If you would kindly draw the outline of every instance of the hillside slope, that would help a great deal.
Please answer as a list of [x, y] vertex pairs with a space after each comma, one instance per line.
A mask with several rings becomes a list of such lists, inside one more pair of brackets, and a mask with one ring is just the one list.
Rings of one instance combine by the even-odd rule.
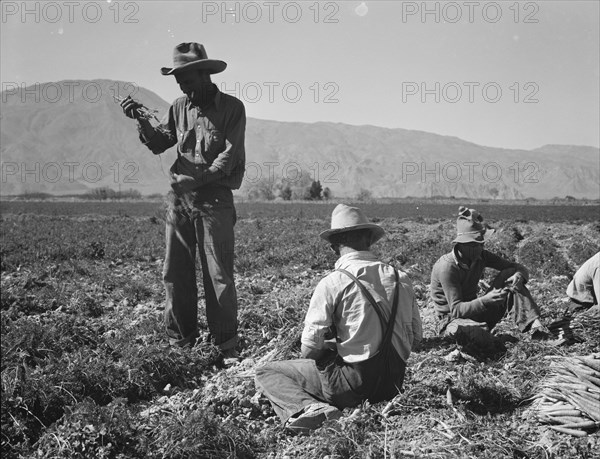
[[[326, 122], [310, 123], [268, 121], [248, 118], [246, 145], [248, 172], [241, 193], [246, 194], [254, 187], [284, 179], [297, 184], [310, 178], [319, 180], [337, 196], [355, 196], [362, 188], [370, 190], [375, 197], [420, 197], [445, 196], [513, 199], [527, 197], [542, 199], [566, 196], [600, 198], [600, 151], [594, 147], [563, 145], [547, 145], [534, 150], [514, 150], [480, 146], [458, 138], [417, 131]], [[170, 105], [148, 89], [133, 87], [130, 83], [108, 80], [74, 80], [40, 84], [29, 88], [11, 88], [1, 94], [0, 151], [2, 158], [2, 195], [37, 191], [55, 193], [81, 192], [101, 186], [126, 189], [133, 188], [146, 193], [163, 192], [168, 189], [168, 168], [176, 156], [173, 150], [156, 158], [139, 142], [135, 122], [124, 117], [112, 96], [134, 93], [134, 97], [149, 107], [159, 110], [159, 118]]]

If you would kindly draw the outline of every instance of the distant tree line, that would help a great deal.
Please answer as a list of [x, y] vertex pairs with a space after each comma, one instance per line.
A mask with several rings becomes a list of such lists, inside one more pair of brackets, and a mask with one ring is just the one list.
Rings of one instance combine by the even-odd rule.
[[132, 189], [130, 189], [123, 191], [119, 190], [119, 191], [114, 190], [108, 187], [100, 187], [91, 190], [84, 194], [83, 198], [94, 200], [109, 200], [132, 199], [142, 199], [142, 195], [140, 191]]
[[318, 177], [313, 177], [311, 173], [305, 170], [301, 170], [291, 178], [273, 175], [253, 179], [247, 177], [244, 181], [241, 192], [250, 200], [259, 200], [263, 201], [280, 200], [286, 201], [299, 200], [307, 200], [314, 201], [329, 200], [334, 196], [329, 187], [323, 187]]
[[334, 196], [328, 187], [323, 188], [320, 181], [312, 181], [310, 185], [300, 186], [293, 186], [286, 184], [275, 186], [269, 184], [265, 182], [257, 184], [249, 189], [246, 196], [251, 200], [282, 200], [286, 201], [297, 200], [309, 200], [314, 201], [329, 200]]

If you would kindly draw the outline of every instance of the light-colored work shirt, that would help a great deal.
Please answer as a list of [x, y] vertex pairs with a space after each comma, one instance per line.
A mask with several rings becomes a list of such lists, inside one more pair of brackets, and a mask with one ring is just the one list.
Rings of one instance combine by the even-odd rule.
[[[301, 340], [302, 344], [314, 349], [324, 348], [325, 335], [333, 324], [337, 332], [336, 342], [338, 354], [349, 363], [363, 361], [378, 353], [383, 337], [383, 331], [381, 322], [374, 308], [352, 279], [342, 272], [334, 271], [319, 282], [313, 294], [306, 316]], [[358, 278], [382, 307], [387, 326], [392, 310], [396, 287], [394, 268], [378, 260], [374, 254], [368, 251], [347, 253], [338, 259], [334, 268], [343, 268]], [[412, 350], [422, 339], [422, 325], [411, 282], [406, 274], [399, 271], [399, 296], [392, 343], [401, 358], [406, 362]]]
[[577, 271], [567, 288], [567, 295], [571, 298], [580, 303], [585, 303], [598, 304], [600, 293], [600, 252], [598, 252], [584, 263]]

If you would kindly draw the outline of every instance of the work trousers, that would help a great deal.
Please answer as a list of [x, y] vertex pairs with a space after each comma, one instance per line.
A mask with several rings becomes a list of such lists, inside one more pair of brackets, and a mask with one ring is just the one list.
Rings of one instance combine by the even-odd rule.
[[171, 195], [167, 213], [166, 232], [166, 253], [164, 262], [163, 277], [166, 294], [166, 305], [164, 313], [164, 319], [167, 335], [179, 345], [193, 344], [198, 336], [198, 291], [196, 281], [196, 249], [199, 253], [202, 272], [205, 300], [207, 324], [215, 344], [222, 350], [233, 348], [237, 343], [237, 298], [234, 280], [234, 227], [236, 216], [231, 190], [220, 187], [186, 193], [182, 196]]
[[[381, 362], [374, 362], [379, 368], [368, 364], [359, 369], [338, 356], [329, 362], [323, 363], [310, 359], [300, 359], [267, 363], [256, 370], [256, 386], [270, 401], [276, 413], [284, 423], [291, 417], [303, 411], [306, 406], [315, 403], [324, 402], [341, 409], [356, 406], [365, 400], [377, 383], [377, 375], [384, 371]], [[372, 394], [375, 400], [392, 398], [394, 394], [400, 391], [403, 382], [405, 371], [405, 363], [399, 358], [394, 361], [394, 367], [390, 381], [380, 386], [379, 393]], [[390, 385], [396, 386], [397, 390], [393, 391], [388, 390]], [[385, 397], [379, 396], [385, 393]]]

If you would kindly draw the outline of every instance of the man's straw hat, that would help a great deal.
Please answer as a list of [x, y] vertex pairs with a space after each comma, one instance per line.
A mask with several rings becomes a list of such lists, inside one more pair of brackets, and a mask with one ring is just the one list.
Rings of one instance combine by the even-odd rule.
[[343, 204], [338, 204], [332, 212], [331, 223], [331, 229], [321, 232], [320, 237], [328, 241], [332, 235], [340, 233], [365, 229], [371, 230], [372, 238], [372, 244], [379, 240], [385, 235], [385, 231], [378, 225], [368, 222], [367, 218], [359, 208], [353, 207]]
[[161, 68], [162, 75], [174, 75], [181, 72], [193, 69], [207, 70], [211, 74], [220, 73], [228, 66], [224, 61], [218, 60], [208, 59], [206, 51], [203, 45], [193, 42], [188, 43], [181, 43], [175, 47], [173, 57], [174, 66], [172, 68], [166, 67]]

